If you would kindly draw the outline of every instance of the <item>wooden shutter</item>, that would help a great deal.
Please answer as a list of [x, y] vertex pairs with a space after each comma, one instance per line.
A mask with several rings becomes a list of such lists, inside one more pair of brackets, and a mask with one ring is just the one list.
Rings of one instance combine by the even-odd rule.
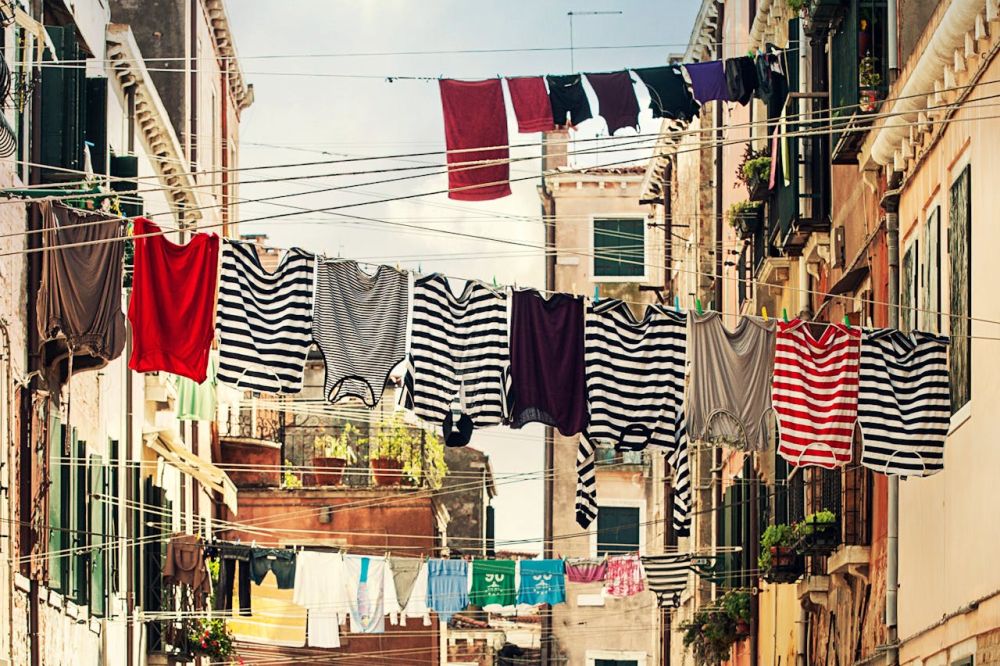
[[949, 281], [950, 303], [950, 327], [951, 342], [949, 356], [951, 384], [951, 404], [953, 414], [971, 400], [971, 346], [969, 337], [971, 330], [969, 317], [973, 315], [971, 295], [971, 202], [970, 166], [966, 166], [952, 185], [950, 191], [949, 224], [949, 247], [950, 269]]
[[69, 510], [68, 494], [69, 486], [69, 467], [64, 463], [63, 455], [65, 444], [65, 430], [58, 416], [54, 416], [50, 419], [49, 432], [49, 459], [48, 472], [50, 484], [48, 490], [49, 514], [49, 533], [48, 548], [50, 553], [49, 562], [49, 585], [51, 589], [65, 592], [68, 580], [68, 560], [64, 552], [68, 544]]
[[88, 497], [89, 492], [86, 447], [86, 442], [77, 439], [76, 431], [74, 427], [72, 447], [75, 456], [66, 463], [72, 466], [72, 488], [70, 501], [72, 530], [70, 539], [73, 552], [68, 558], [70, 569], [70, 596], [78, 605], [86, 605], [89, 592], [88, 574], [90, 557], [89, 550]]
[[106, 535], [107, 526], [106, 521], [107, 469], [103, 463], [102, 456], [92, 455], [89, 460], [88, 470], [89, 478], [88, 516], [89, 522], [89, 598], [90, 613], [95, 616], [102, 617], [106, 614], [106, 601], [107, 597], [105, 564], [107, 560], [106, 549], [110, 543]]
[[[42, 67], [41, 78], [41, 124], [40, 147], [42, 164], [58, 169], [42, 169], [42, 181], [48, 183], [58, 183], [78, 181], [84, 165], [84, 149], [86, 114], [86, 87], [85, 66], [66, 67]], [[81, 51], [77, 41], [75, 27], [46, 26], [60, 61], [82, 63], [87, 55]]]
[[645, 220], [641, 218], [607, 218], [594, 220], [594, 277], [641, 277], [645, 274], [644, 229]]

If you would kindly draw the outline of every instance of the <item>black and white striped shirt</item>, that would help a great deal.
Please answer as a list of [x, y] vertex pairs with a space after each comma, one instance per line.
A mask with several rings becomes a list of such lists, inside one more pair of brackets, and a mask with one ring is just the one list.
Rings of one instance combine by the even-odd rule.
[[663, 446], [674, 473], [674, 527], [680, 536], [687, 534], [690, 493], [686, 430], [683, 414], [687, 322], [685, 316], [656, 305], [648, 305], [643, 320], [637, 321], [625, 302], [612, 299], [588, 306], [585, 325], [586, 380], [590, 421], [580, 440], [577, 461], [578, 482], [577, 501], [577, 522], [586, 528], [597, 515], [596, 481], [594, 473], [594, 451], [599, 443], [611, 443], [624, 450], [640, 450], [649, 445]]
[[890, 329], [879, 329], [865, 332], [862, 338], [858, 411], [858, 420], [863, 437], [862, 464], [881, 473], [908, 476], [927, 476], [943, 470], [944, 447], [950, 425], [950, 390], [947, 354], [948, 338], [916, 331], [909, 335]]
[[380, 400], [392, 370], [405, 359], [407, 322], [409, 299], [409, 275], [382, 264], [373, 275], [364, 272], [354, 260], [321, 261], [317, 268], [315, 304], [313, 322], [313, 336], [324, 358], [326, 368], [324, 395], [328, 401], [335, 402], [347, 397], [359, 398], [369, 407], [374, 407]]
[[433, 274], [419, 279], [414, 283], [409, 361], [403, 403], [425, 422], [439, 424], [444, 421], [454, 401], [459, 400], [461, 411], [468, 415], [476, 428], [498, 425], [506, 418], [506, 379], [509, 373], [508, 315], [506, 290], [498, 291], [480, 282], [468, 281], [459, 297], [454, 295], [445, 276]]
[[646, 578], [648, 589], [656, 594], [660, 606], [669, 608], [679, 606], [680, 596], [686, 589], [691, 570], [691, 557], [690, 553], [649, 556], [642, 556], [641, 560]]
[[302, 390], [304, 366], [312, 340], [312, 309], [314, 278], [314, 256], [298, 249], [288, 250], [273, 273], [264, 270], [254, 245], [226, 240], [223, 244], [216, 327], [219, 337], [219, 355], [218, 380], [242, 389], [270, 393], [296, 393]]

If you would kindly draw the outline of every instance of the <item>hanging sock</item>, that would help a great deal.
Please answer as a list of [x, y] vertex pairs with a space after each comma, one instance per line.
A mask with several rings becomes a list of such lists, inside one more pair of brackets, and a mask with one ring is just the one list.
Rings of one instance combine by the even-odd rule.
[[514, 112], [517, 120], [519, 133], [545, 132], [555, 129], [552, 113], [552, 108], [543, 77], [539, 76], [531, 77], [510, 77], [506, 79]]
[[682, 73], [679, 64], [658, 67], [644, 68], [634, 70], [648, 90], [651, 99], [649, 107], [652, 111], [654, 118], [671, 118], [684, 121], [689, 121], [696, 116], [699, 110], [699, 106], [695, 100]]
[[701, 104], [711, 101], [730, 101], [730, 95], [727, 83], [725, 70], [722, 60], [686, 64], [683, 66], [689, 77], [694, 97]]
[[591, 108], [582, 84], [582, 75], [576, 74], [572, 75], [550, 75], [546, 77], [553, 119], [556, 125], [560, 127], [570, 126], [575, 127], [592, 117]]
[[638, 117], [640, 109], [631, 77], [626, 70], [621, 72], [586, 74], [587, 79], [597, 96], [599, 108], [599, 114], [607, 121], [609, 135], [614, 135], [619, 129], [629, 127], [638, 130], [639, 124]]
[[[439, 83], [444, 119], [449, 181], [449, 199], [472, 201], [492, 200], [510, 195], [509, 174], [509, 155], [506, 111], [501, 80], [497, 79], [470, 82], [441, 79]], [[487, 161], [499, 161], [494, 164], [478, 164]]]

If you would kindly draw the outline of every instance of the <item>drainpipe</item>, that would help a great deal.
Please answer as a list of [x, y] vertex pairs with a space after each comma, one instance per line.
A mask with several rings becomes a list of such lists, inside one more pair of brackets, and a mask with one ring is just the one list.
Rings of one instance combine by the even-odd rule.
[[896, 81], [899, 73], [898, 56], [898, 35], [897, 0], [888, 0], [887, 5], [887, 61], [889, 77], [888, 82], [890, 85]]
[[[797, 637], [796, 660], [796, 666], [807, 666], [807, 648], [808, 612], [805, 606], [801, 604], [799, 618], [796, 624], [798, 625]], [[777, 651], [777, 646], [775, 643], [775, 655]]]
[[13, 600], [15, 583], [14, 534], [15, 525], [12, 520], [15, 516], [13, 482], [13, 457], [10, 452], [15, 451], [13, 428], [14, 417], [13, 408], [13, 363], [11, 343], [8, 322], [4, 319], [0, 319], [0, 331], [3, 337], [3, 355], [5, 367], [4, 380], [4, 396], [6, 400], [6, 406], [4, 430], [3, 478], [5, 533], [6, 552], [12, 556], [7, 564], [7, 606], [8, 634], [7, 646], [9, 663], [14, 664], [13, 641], [14, 643]]
[[[887, 518], [886, 610], [885, 615], [888, 648], [887, 655], [887, 666], [895, 666], [899, 665], [898, 624], [898, 575], [899, 553], [899, 477], [891, 474], [888, 478]], [[899, 322], [899, 226], [898, 219], [899, 189], [893, 189], [885, 193], [880, 203], [886, 214], [888, 269], [888, 327], [897, 329]], [[898, 177], [891, 178], [891, 185], [898, 187]]]

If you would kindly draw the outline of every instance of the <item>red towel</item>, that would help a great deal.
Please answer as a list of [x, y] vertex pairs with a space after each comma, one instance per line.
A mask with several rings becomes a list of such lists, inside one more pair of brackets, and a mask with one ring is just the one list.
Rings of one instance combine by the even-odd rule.
[[[458, 200], [473, 201], [491, 200], [510, 195], [507, 122], [501, 80], [497, 79], [469, 82], [442, 79], [439, 83], [444, 117], [446, 146], [448, 150], [449, 198]], [[496, 164], [481, 165], [474, 162], [486, 160], [503, 160]], [[468, 150], [468, 149], [497, 147], [489, 150]]]
[[139, 372], [167, 371], [201, 383], [206, 379], [210, 346], [214, 336], [214, 321], [219, 249], [219, 237], [214, 234], [196, 233], [186, 245], [178, 245], [161, 236], [140, 237], [160, 232], [159, 227], [145, 218], [136, 218], [134, 222], [134, 256], [133, 289], [128, 314], [133, 330], [133, 349], [128, 367]]
[[520, 134], [549, 131], [555, 129], [549, 96], [542, 76], [536, 77], [507, 77], [507, 83]]

